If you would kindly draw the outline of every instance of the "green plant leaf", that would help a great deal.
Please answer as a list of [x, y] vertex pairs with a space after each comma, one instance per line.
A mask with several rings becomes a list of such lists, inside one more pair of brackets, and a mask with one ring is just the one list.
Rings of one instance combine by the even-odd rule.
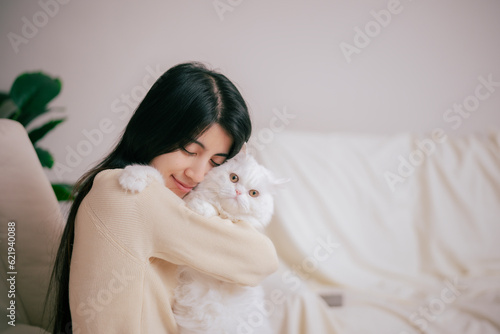
[[16, 120], [16, 122], [18, 118], [21, 113], [20, 109], [16, 109], [9, 117], [9, 119], [14, 120]]
[[34, 144], [40, 140], [42, 138], [59, 124], [63, 122], [66, 119], [65, 118], [59, 119], [49, 121], [43, 125], [30, 131], [29, 133], [29, 137], [32, 143]]
[[2, 103], [6, 100], [10, 98], [8, 93], [4, 92], [0, 92], [0, 105], [2, 105]]
[[35, 150], [41, 163], [42, 167], [52, 168], [54, 163], [54, 160], [52, 156], [48, 151], [38, 147], [35, 147]]
[[[16, 104], [9, 98], [5, 99], [3, 99], [0, 103], [0, 118], [10, 118], [19, 110]], [[1, 100], [3, 98], [1, 97], [0, 97]]]
[[62, 86], [61, 81], [57, 78], [54, 79], [41, 72], [36, 72], [32, 73], [24, 73], [17, 77], [13, 84], [9, 95], [21, 111], [20, 115], [16, 119], [26, 127], [32, 120], [48, 111], [47, 104], [59, 94]]
[[62, 184], [52, 184], [52, 187], [56, 196], [58, 201], [64, 201], [71, 200], [73, 199], [71, 195], [72, 195], [73, 185], [69, 184], [65, 184], [61, 183]]

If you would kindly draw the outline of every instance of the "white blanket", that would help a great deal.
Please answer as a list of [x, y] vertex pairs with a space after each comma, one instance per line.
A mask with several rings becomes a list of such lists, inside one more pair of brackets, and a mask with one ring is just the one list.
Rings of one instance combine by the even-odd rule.
[[[257, 152], [257, 159], [278, 175], [292, 179], [288, 187], [277, 194], [275, 215], [268, 231], [276, 246], [285, 267], [266, 281], [269, 294], [283, 292], [287, 299], [271, 301], [277, 311], [272, 314], [282, 333], [500, 333], [500, 133], [441, 139], [407, 134], [388, 136], [377, 136], [346, 134], [321, 134], [285, 132], [276, 136], [273, 141]], [[342, 292], [344, 302], [342, 307], [328, 308], [316, 293], [330, 290]]]

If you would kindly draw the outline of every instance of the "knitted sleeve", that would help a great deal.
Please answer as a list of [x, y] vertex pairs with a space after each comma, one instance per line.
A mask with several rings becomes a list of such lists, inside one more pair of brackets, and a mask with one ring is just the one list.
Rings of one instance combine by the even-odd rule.
[[153, 256], [178, 265], [185, 265], [224, 281], [245, 285], [255, 286], [268, 275], [277, 270], [278, 262], [276, 251], [273, 244], [269, 238], [244, 221], [233, 222], [216, 216], [207, 218], [196, 213], [185, 206], [184, 202], [172, 192], [159, 182], [155, 181], [137, 195], [136, 205], [147, 226], [153, 249]]

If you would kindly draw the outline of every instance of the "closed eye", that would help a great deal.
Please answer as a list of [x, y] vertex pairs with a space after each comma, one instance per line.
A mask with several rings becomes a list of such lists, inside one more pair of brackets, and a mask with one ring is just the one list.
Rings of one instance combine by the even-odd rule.
[[196, 154], [196, 153], [188, 151], [186, 148], [182, 147], [181, 146], [181, 150], [185, 152], [186, 153], [191, 156], [195, 156]]
[[[197, 154], [198, 153], [188, 151], [186, 148], [182, 147], [181, 146], [181, 150], [190, 156], [196, 156]], [[213, 167], [217, 167], [221, 165], [223, 163], [219, 163], [215, 162], [212, 158], [210, 161], [213, 166]]]

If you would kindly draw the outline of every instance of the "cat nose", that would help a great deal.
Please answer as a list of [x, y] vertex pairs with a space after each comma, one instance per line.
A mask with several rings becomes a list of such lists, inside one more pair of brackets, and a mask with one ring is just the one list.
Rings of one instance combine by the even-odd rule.
[[241, 195], [241, 191], [237, 189], [236, 188], [236, 193], [237, 195]]

